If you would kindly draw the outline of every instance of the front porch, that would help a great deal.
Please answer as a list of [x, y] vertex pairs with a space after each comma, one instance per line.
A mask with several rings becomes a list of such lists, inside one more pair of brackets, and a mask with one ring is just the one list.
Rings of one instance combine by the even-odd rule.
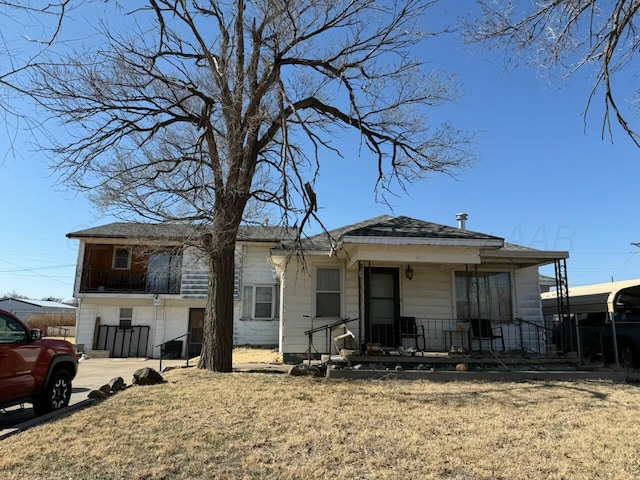
[[455, 319], [439, 319], [415, 318], [415, 330], [419, 335], [403, 336], [399, 318], [392, 328], [383, 329], [388, 337], [367, 327], [365, 323], [357, 318], [342, 320], [307, 330], [308, 348], [304, 359], [305, 363], [318, 363], [335, 368], [353, 367], [369, 369], [426, 370], [455, 370], [458, 364], [464, 364], [464, 370], [479, 371], [497, 369], [513, 371], [522, 369], [559, 370], [568, 368], [587, 369], [596, 365], [585, 366], [576, 351], [557, 337], [558, 327], [552, 320], [542, 325], [518, 319], [508, 322], [492, 322], [486, 319], [474, 322]]

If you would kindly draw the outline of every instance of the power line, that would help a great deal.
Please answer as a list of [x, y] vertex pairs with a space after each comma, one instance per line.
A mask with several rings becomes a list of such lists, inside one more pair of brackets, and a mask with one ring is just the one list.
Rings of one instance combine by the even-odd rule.
[[47, 266], [43, 267], [23, 268], [10, 269], [4, 270], [0, 270], [0, 273], [10, 273], [28, 271], [46, 270], [53, 269], [75, 267], [75, 264], [66, 264], [68, 265]]
[[37, 272], [38, 268], [34, 268], [30, 269], [14, 263], [5, 259], [0, 258], [0, 260], [21, 270], [18, 271], [33, 272], [37, 276], [44, 278], [66, 285], [71, 285], [71, 283], [60, 280], [57, 278], [39, 273]]

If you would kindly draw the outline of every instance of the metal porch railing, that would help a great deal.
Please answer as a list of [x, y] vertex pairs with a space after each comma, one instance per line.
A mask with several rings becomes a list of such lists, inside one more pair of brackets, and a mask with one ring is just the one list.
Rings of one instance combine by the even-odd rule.
[[172, 356], [169, 358], [176, 358], [177, 353], [177, 358], [181, 358], [182, 354], [183, 342], [178, 340], [187, 337], [186, 347], [185, 351], [186, 361], [186, 366], [189, 367], [189, 353], [190, 337], [190, 333], [187, 333], [167, 341], [155, 346], [154, 348], [160, 348], [159, 370], [162, 371], [162, 362], [165, 357], [167, 353]]
[[[330, 354], [332, 349], [331, 344], [331, 331], [340, 326], [346, 325], [359, 320], [359, 318], [353, 318], [343, 319], [319, 326], [314, 326], [314, 322], [322, 317], [313, 317], [305, 316], [305, 318], [309, 318], [311, 322], [311, 328], [303, 333], [308, 337], [308, 347], [306, 353], [308, 362], [311, 363], [312, 357], [324, 354]], [[318, 347], [317, 343], [314, 339], [314, 335], [322, 337], [324, 335], [324, 344], [322, 347]]]

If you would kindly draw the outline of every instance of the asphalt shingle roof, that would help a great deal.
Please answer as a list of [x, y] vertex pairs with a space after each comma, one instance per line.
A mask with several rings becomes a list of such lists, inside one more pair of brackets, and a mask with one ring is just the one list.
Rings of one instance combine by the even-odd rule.
[[[69, 233], [67, 238], [111, 238], [157, 240], [172, 240], [181, 241], [204, 233], [206, 227], [190, 224], [162, 224], [117, 222]], [[241, 225], [239, 229], [237, 239], [241, 241], [269, 242], [278, 241], [288, 236], [289, 228], [277, 226], [265, 226]]]
[[443, 239], [459, 239], [492, 240], [502, 241], [502, 238], [476, 232], [424, 221], [403, 216], [396, 217], [384, 215], [336, 229], [309, 237], [302, 241], [302, 248], [306, 250], [327, 251], [331, 249], [331, 241], [338, 241], [345, 236], [354, 237], [420, 238]]
[[[500, 237], [402, 216], [395, 217], [387, 215], [383, 215], [308, 237], [303, 239], [301, 245], [305, 251], [331, 251], [332, 241], [336, 242], [346, 236], [354, 237], [454, 239], [493, 240], [503, 241]], [[201, 234], [206, 227], [192, 224], [163, 224], [118, 222], [69, 233], [68, 238], [109, 238], [181, 241]], [[281, 242], [281, 249], [292, 249], [293, 230], [287, 227], [254, 225], [240, 225], [237, 241], [273, 242]], [[535, 252], [539, 250], [505, 242], [502, 251], [526, 252]]]

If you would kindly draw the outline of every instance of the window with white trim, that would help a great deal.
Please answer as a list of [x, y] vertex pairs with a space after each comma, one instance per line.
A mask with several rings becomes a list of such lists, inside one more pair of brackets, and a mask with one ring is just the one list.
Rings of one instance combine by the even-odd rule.
[[316, 310], [315, 315], [318, 317], [341, 317], [341, 295], [340, 272], [340, 268], [317, 268], [316, 273]]
[[272, 319], [279, 318], [278, 293], [279, 289], [278, 286], [264, 285], [243, 285], [242, 308], [242, 318], [263, 319]]
[[123, 248], [119, 247], [114, 249], [113, 270], [129, 270], [131, 265], [131, 251], [127, 248]]
[[119, 308], [119, 329], [126, 330], [131, 329], [132, 325], [133, 313], [133, 308], [129, 307], [124, 308]]

